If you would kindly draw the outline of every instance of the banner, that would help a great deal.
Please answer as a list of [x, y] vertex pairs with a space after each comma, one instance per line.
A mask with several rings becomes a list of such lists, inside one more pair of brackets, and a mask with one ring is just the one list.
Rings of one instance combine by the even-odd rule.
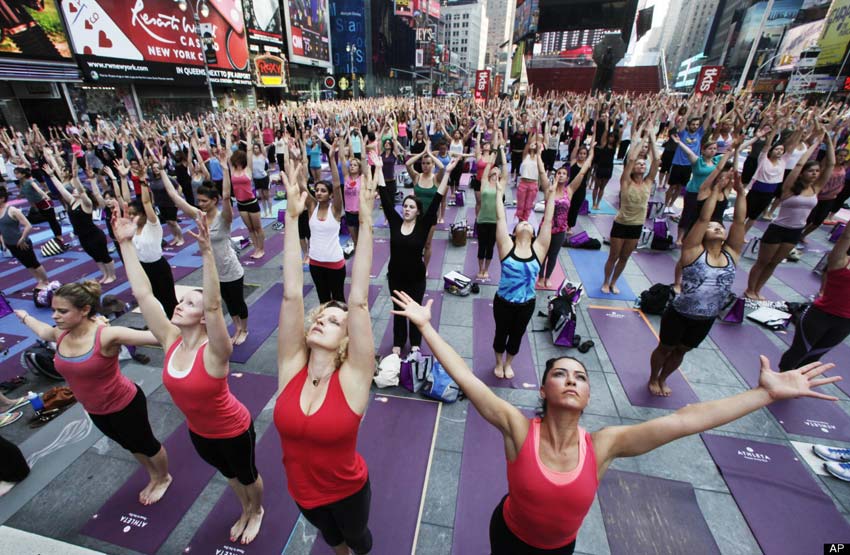
[[474, 90], [474, 96], [475, 100], [485, 100], [489, 98], [490, 80], [490, 70], [478, 70], [476, 72]]
[[[365, 26], [365, 19], [362, 0], [331, 0], [330, 7], [330, 15], [331, 35], [333, 46], [333, 65], [336, 73], [349, 75], [353, 73], [362, 75], [367, 73], [367, 60]], [[353, 55], [346, 49], [350, 44], [354, 49]]]
[[775, 71], [792, 71], [799, 58], [801, 53], [810, 46], [816, 45], [824, 27], [825, 23], [825, 19], [804, 24], [787, 30], [780, 46], [774, 67]]
[[694, 93], [709, 94], [714, 93], [717, 87], [722, 69], [722, 66], [702, 66], [697, 80], [695, 84]]
[[837, 65], [842, 63], [850, 36], [850, 0], [834, 0], [827, 15], [822, 35], [818, 44], [821, 50], [816, 66]]
[[210, 3], [209, 15], [201, 18], [201, 33], [204, 37], [203, 43], [197, 36], [191, 5], [185, 12], [180, 10], [177, 3], [167, 0], [61, 0], [61, 7], [69, 30], [74, 52], [87, 80], [101, 82], [174, 82], [184, 84], [200, 84], [205, 82], [204, 55], [207, 59], [211, 82], [218, 84], [251, 84], [251, 75], [248, 69], [249, 55], [245, 34], [246, 30], [240, 2], [222, 0]]
[[[249, 46], [258, 45], [258, 49], [251, 48], [252, 51], [280, 53], [283, 46], [282, 29], [280, 14], [280, 3], [276, 0], [243, 0], [243, 5]], [[268, 45], [272, 48], [262, 48]]]
[[[528, 35], [536, 33], [538, 29], [539, 11], [539, 0], [516, 0], [516, 10], [515, 15], [512, 41], [516, 42]], [[503, 0], [507, 2], [512, 0]]]
[[815, 74], [801, 75], [792, 75], [788, 82], [786, 89], [786, 93], [829, 92], [836, 84], [836, 77], [826, 74]]
[[289, 58], [290, 62], [306, 65], [317, 66], [332, 69], [331, 45], [328, 0], [285, 0], [281, 3], [284, 8], [285, 26], [288, 32]]
[[72, 59], [71, 50], [62, 23], [56, 0], [46, 0], [42, 2], [23, 2], [14, 0], [2, 3], [0, 10], [0, 38], [0, 57], [10, 57], [35, 60], [64, 61]]

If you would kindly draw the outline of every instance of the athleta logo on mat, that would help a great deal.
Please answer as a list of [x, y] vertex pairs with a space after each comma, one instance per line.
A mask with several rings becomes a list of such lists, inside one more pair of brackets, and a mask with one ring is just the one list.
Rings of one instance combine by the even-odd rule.
[[621, 319], [626, 317], [621, 313], [612, 311], [613, 312], [606, 313], [605, 316], [611, 318]]
[[[247, 552], [244, 549], [227, 546], [216, 547], [215, 555], [243, 555]], [[187, 548], [183, 553], [188, 553], [190, 550]]]
[[807, 426], [819, 429], [824, 433], [828, 433], [832, 430], [836, 429], [835, 425], [830, 424], [829, 422], [807, 419], [803, 422]]
[[762, 454], [757, 452], [750, 447], [747, 447], [743, 450], [738, 450], [737, 454], [749, 460], [759, 462], [770, 462], [771, 458], [767, 455]]
[[133, 513], [126, 514], [128, 515], [123, 515], [119, 518], [120, 522], [126, 525], [122, 530], [125, 534], [129, 532], [134, 528], [143, 528], [147, 526], [148, 522], [147, 517]]

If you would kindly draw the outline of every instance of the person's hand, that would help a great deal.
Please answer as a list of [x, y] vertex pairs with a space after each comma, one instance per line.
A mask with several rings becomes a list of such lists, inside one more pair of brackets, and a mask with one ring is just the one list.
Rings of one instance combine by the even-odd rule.
[[300, 190], [298, 183], [298, 176], [301, 172], [296, 167], [294, 162], [291, 159], [286, 162], [286, 178], [284, 182], [287, 198], [287, 205], [286, 209], [289, 216], [293, 218], [298, 218], [305, 208], [307, 199], [307, 192]]
[[377, 196], [377, 180], [373, 178], [374, 179], [369, 180], [368, 186], [365, 182], [361, 186], [359, 192], [359, 204], [360, 208], [359, 215], [359, 219], [361, 226], [370, 226], [373, 218], [372, 211], [375, 199]]
[[406, 318], [416, 326], [421, 328], [430, 322], [432, 314], [431, 309], [433, 302], [433, 298], [428, 300], [424, 307], [418, 303], [404, 291], [394, 290], [392, 293], [392, 299], [394, 303], [398, 308], [390, 311], [392, 314], [402, 316]]
[[103, 171], [110, 179], [114, 180], [115, 176], [111, 169], [107, 166], [104, 166]]
[[196, 239], [201, 252], [206, 252], [211, 250], [211, 244], [208, 224], [205, 215], [199, 211], [197, 218], [196, 216], [197, 233], [190, 230], [187, 232]]
[[22, 250], [29, 250], [31, 245], [30, 244], [25, 237], [21, 237], [17, 243], [17, 248], [21, 249]]
[[839, 381], [843, 378], [838, 376], [818, 378], [825, 372], [835, 367], [834, 363], [824, 364], [819, 361], [811, 363], [795, 370], [779, 373], [771, 370], [769, 360], [762, 354], [760, 360], [761, 367], [760, 371], [759, 386], [765, 389], [773, 401], [801, 397], [810, 397], [837, 402], [838, 398], [815, 391], [814, 388]]
[[125, 202], [116, 202], [116, 209], [112, 213], [112, 227], [115, 238], [119, 243], [131, 241], [136, 232], [136, 223], [126, 216], [126, 212], [127, 208]]

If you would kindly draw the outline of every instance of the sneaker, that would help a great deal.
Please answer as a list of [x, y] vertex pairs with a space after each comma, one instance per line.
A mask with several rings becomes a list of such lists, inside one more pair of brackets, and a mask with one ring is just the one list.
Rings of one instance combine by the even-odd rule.
[[794, 262], [799, 261], [801, 257], [801, 253], [800, 252], [797, 248], [793, 248], [788, 254], [786, 258], [790, 261]]
[[850, 481], [850, 463], [842, 462], [824, 462], [824, 469], [833, 476], [844, 481]]
[[850, 449], [846, 448], [839, 448], [820, 445], [813, 445], [812, 450], [817, 456], [826, 461], [843, 462], [850, 462]]

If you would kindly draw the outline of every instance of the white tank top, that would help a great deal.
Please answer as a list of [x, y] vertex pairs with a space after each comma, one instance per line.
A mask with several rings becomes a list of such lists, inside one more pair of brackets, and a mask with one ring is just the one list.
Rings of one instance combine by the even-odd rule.
[[323, 221], [318, 218], [318, 213], [319, 207], [317, 205], [310, 217], [309, 224], [311, 235], [309, 246], [309, 259], [319, 262], [333, 263], [345, 259], [339, 241], [340, 222], [333, 217], [332, 209], [328, 207], [327, 216]]
[[520, 178], [535, 181], [539, 180], [539, 173], [536, 159], [528, 156], [522, 161], [520, 168]]

